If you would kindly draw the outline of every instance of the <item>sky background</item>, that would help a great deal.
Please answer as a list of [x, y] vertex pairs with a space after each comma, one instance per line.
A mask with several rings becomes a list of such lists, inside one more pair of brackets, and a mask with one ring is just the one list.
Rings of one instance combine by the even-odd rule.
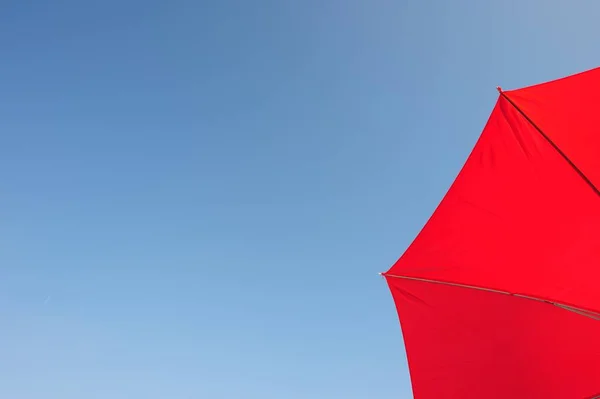
[[404, 399], [412, 396], [399, 323], [386, 283], [376, 273], [387, 270], [414, 238], [454, 179], [480, 133], [498, 96], [495, 87], [516, 88], [600, 66], [600, 4], [596, 1], [449, 1], [319, 0], [193, 1], [189, 0], [25, 1], [3, 0], [0, 11], [0, 397], [15, 399], [195, 399]]

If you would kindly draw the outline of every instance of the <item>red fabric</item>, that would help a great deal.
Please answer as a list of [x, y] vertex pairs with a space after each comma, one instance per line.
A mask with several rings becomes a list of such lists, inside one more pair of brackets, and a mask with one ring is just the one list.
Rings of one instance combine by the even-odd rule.
[[[399, 314], [405, 338], [415, 398], [588, 398], [600, 393], [600, 321], [539, 301], [474, 289], [483, 288], [523, 295], [600, 313], [600, 195], [585, 179], [600, 188], [600, 134], [596, 132], [600, 123], [600, 69], [501, 95], [479, 140], [455, 182], [428, 222], [408, 249], [386, 274]], [[429, 282], [407, 280], [401, 277], [408, 277], [475, 287], [463, 288]]]
[[488, 399], [551, 399], [555, 398], [576, 399], [590, 398], [600, 393], [600, 322], [544, 303], [500, 294], [449, 286], [391, 278], [388, 279], [401, 319], [415, 398]]

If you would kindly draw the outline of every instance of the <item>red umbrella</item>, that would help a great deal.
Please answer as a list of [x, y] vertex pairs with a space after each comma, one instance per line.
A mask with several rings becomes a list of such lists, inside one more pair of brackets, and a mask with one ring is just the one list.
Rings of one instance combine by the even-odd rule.
[[454, 183], [425, 226], [403, 255], [384, 275], [391, 290], [399, 316], [406, 348], [414, 396], [418, 399], [458, 398], [463, 399], [517, 398], [572, 399], [600, 397], [600, 68], [561, 79], [512, 91], [502, 91], [481, 136]]

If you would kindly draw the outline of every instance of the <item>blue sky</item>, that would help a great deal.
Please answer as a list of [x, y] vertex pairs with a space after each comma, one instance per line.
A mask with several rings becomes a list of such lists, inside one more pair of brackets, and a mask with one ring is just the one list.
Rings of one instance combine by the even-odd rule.
[[3, 1], [0, 14], [0, 301], [0, 396], [13, 399], [180, 398], [315, 399], [410, 398], [411, 392], [402, 339], [392, 299], [378, 272], [386, 270], [401, 254], [437, 205], [473, 146], [497, 98], [495, 87], [516, 88], [598, 66], [599, 3], [591, 1], [354, 1], [246, 1], [134, 0], [29, 2]]

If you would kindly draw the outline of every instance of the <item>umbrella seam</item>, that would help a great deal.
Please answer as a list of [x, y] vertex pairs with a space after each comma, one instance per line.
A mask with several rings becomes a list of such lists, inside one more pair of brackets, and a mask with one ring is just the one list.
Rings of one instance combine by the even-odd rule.
[[569, 164], [580, 176], [594, 191], [600, 197], [600, 191], [591, 181], [575, 164], [542, 130], [529, 116], [514, 103], [502, 89], [498, 88], [500, 95], [510, 103], [542, 136]]
[[495, 289], [450, 282], [408, 276], [404, 276], [384, 273], [383, 276], [401, 279], [410, 280], [457, 287], [482, 291], [517, 297], [535, 301], [552, 305], [557, 307], [577, 314], [581, 316], [587, 317], [595, 320], [600, 321], [600, 314], [595, 312], [579, 308], [551, 300], [544, 299], [533, 296], [509, 292]]

